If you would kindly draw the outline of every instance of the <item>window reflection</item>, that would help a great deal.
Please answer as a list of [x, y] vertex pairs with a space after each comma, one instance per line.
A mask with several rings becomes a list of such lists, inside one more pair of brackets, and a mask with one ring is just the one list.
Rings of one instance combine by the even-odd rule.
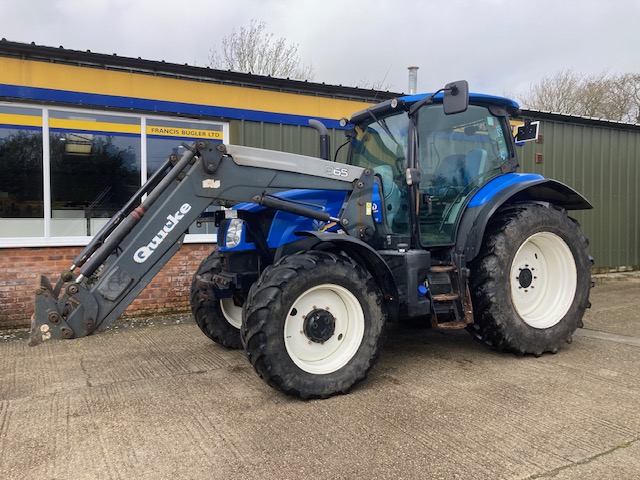
[[[185, 151], [182, 142], [190, 144], [200, 139], [217, 142], [223, 141], [223, 124], [184, 120], [153, 118], [144, 120], [142, 116], [114, 114], [75, 109], [49, 109], [0, 103], [0, 240], [14, 238], [39, 238], [47, 244], [52, 236], [59, 242], [61, 237], [85, 237], [95, 235], [138, 189], [143, 179], [157, 170], [171, 152], [181, 156]], [[192, 241], [211, 241], [215, 232], [213, 224], [206, 223], [199, 227], [192, 225], [188, 233], [210, 234], [206, 237], [191, 237]], [[142, 172], [142, 156], [143, 140], [147, 149], [147, 172]], [[48, 123], [43, 126], [43, 118], [48, 118]], [[42, 137], [48, 128], [48, 138]], [[146, 123], [146, 132], [141, 130]], [[78, 238], [77, 243], [86, 241]]]
[[[150, 119], [147, 123], [147, 175], [152, 175], [166, 159], [170, 154], [175, 153], [179, 158], [185, 153], [185, 148], [182, 143], [190, 144], [200, 139], [204, 139], [208, 141], [219, 142], [223, 139], [222, 125], [209, 125], [196, 122], [188, 122], [165, 119]], [[213, 223], [203, 223], [199, 226], [195, 222], [188, 230], [188, 234], [216, 234], [217, 230]], [[220, 207], [209, 207], [206, 211], [214, 211]]]
[[40, 237], [44, 236], [43, 172], [41, 110], [35, 109], [8, 107], [2, 106], [0, 110], [0, 237]]
[[139, 119], [100, 115], [79, 115], [62, 112], [52, 112], [50, 121], [51, 203], [51, 235], [56, 236], [94, 236], [111, 216], [116, 213], [140, 186], [140, 160]]

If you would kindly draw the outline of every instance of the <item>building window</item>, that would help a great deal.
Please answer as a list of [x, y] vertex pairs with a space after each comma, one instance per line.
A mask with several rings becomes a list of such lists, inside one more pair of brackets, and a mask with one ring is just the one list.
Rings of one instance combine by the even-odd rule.
[[[223, 141], [224, 133], [222, 124], [205, 124], [198, 122], [181, 121], [170, 119], [148, 119], [146, 128], [147, 150], [147, 176], [153, 174], [165, 160], [169, 154], [174, 153], [181, 157], [186, 150], [182, 143], [190, 144], [197, 140], [202, 139], [218, 143]], [[201, 223], [200, 225], [194, 224], [190, 226], [188, 233], [194, 235], [214, 235], [217, 231], [212, 223]], [[209, 207], [206, 211], [212, 211], [220, 207]]]
[[[191, 143], [200, 139], [222, 143], [228, 136], [228, 125], [223, 123], [125, 114], [114, 114], [92, 110], [39, 107], [6, 103], [0, 106], [0, 247], [16, 246], [85, 245], [129, 199], [173, 151], [180, 156], [185, 151], [182, 142]], [[191, 225], [186, 239], [187, 243], [215, 242], [214, 224]]]
[[140, 118], [51, 111], [49, 117], [49, 140], [51, 184], [51, 236], [93, 236], [119, 210], [140, 186]]
[[43, 158], [42, 123], [42, 110], [33, 108], [20, 108], [9, 106], [0, 106], [0, 237], [44, 237]]

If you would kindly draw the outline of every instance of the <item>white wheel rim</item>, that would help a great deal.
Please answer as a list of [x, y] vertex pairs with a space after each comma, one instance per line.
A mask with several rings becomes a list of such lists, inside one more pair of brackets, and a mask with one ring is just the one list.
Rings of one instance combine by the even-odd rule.
[[[361, 344], [364, 336], [364, 314], [361, 306], [356, 297], [348, 290], [338, 285], [330, 284], [323, 284], [312, 288], [303, 293], [293, 304], [285, 321], [284, 330], [285, 347], [290, 357], [297, 366], [306, 372], [314, 374], [328, 374], [336, 371], [345, 366], [354, 356]], [[335, 321], [335, 328], [332, 335], [322, 343], [310, 339], [304, 331], [305, 320], [309, 314], [315, 311], [329, 312]]]
[[242, 307], [238, 307], [234, 302], [233, 298], [225, 298], [220, 300], [220, 304], [221, 310], [224, 316], [228, 323], [237, 329], [240, 329], [242, 325]]
[[573, 255], [570, 249], [563, 239], [557, 235], [549, 232], [541, 232], [530, 236], [519, 248], [512, 263], [510, 274], [511, 294], [514, 306], [525, 323], [532, 327], [540, 329], [550, 328], [559, 323], [568, 311], [574, 299], [577, 286], [577, 269]]

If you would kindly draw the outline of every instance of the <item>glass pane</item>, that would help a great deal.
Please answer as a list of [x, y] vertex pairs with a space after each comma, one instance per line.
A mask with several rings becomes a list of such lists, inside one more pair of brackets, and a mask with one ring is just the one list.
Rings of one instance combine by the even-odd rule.
[[419, 159], [422, 176], [420, 187], [420, 226], [422, 243], [429, 246], [449, 244], [455, 240], [456, 227], [463, 206], [468, 196], [501, 172], [501, 167], [508, 158], [509, 154], [502, 124], [504, 120], [491, 114], [485, 107], [471, 105], [465, 112], [454, 115], [445, 115], [441, 105], [433, 105], [423, 108], [418, 114], [418, 129]]
[[165, 161], [170, 154], [175, 153], [179, 157], [185, 152], [182, 142], [189, 144], [202, 139], [219, 143], [223, 142], [223, 126], [220, 124], [206, 124], [195, 122], [169, 120], [147, 119], [147, 173], [149, 176], [156, 171], [161, 164]]
[[[147, 119], [147, 175], [151, 175], [160, 167], [170, 154], [175, 153], [179, 158], [184, 154], [185, 150], [181, 143], [190, 144], [197, 140], [203, 139], [220, 144], [223, 140], [223, 126], [219, 124], [205, 124], [197, 122], [187, 122], [172, 120]], [[188, 234], [209, 234], [214, 235], [218, 232], [213, 223], [204, 222], [199, 226], [195, 223], [189, 227]], [[214, 211], [220, 207], [209, 207], [206, 211]]]
[[51, 111], [50, 119], [51, 199], [52, 203], [51, 220], [51, 236], [92, 236], [124, 205], [140, 186], [140, 119], [136, 118], [94, 114], [61, 112]]
[[38, 109], [0, 106], [0, 237], [42, 237], [44, 232], [43, 173], [42, 112]]
[[355, 135], [351, 140], [352, 156], [349, 163], [367, 168], [373, 168], [383, 165], [389, 165], [394, 169], [394, 173], [403, 172], [406, 165], [409, 120], [407, 114], [403, 113], [380, 119], [369, 124], [355, 127]]
[[356, 126], [351, 141], [348, 163], [366, 168], [371, 168], [380, 177], [382, 186], [381, 206], [384, 210], [388, 229], [394, 233], [405, 234], [409, 232], [409, 218], [407, 202], [407, 188], [404, 175], [404, 171], [407, 165], [409, 119], [405, 111], [365, 124]]

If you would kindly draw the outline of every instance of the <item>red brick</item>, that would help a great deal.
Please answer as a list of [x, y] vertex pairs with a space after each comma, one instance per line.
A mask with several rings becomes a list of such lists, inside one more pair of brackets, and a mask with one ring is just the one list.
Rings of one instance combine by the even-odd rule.
[[[68, 269], [76, 255], [80, 252], [81, 247], [39, 247], [35, 248], [12, 248], [0, 249], [0, 327], [9, 327], [28, 326], [33, 312], [34, 293], [37, 275], [42, 274], [55, 283], [63, 270]], [[156, 276], [122, 315], [128, 317], [161, 313], [184, 312], [189, 310], [189, 294], [192, 275], [202, 261], [213, 249], [213, 245], [201, 245], [189, 244], [183, 246], [174, 257]]]

